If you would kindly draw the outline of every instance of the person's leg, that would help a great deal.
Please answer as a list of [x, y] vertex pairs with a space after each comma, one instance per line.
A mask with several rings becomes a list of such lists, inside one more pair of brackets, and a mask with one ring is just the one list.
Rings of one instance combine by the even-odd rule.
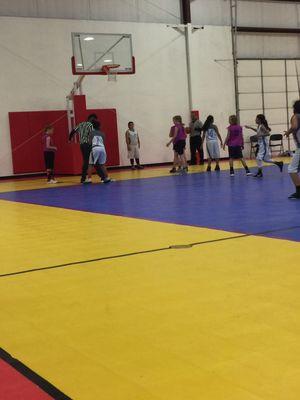
[[134, 162], [134, 158], [130, 158], [131, 168], [131, 169], [135, 169]]
[[299, 174], [300, 170], [300, 148], [297, 148], [288, 167], [288, 171], [291, 179], [295, 187], [296, 192], [289, 196], [290, 199], [300, 199], [300, 178]]
[[176, 171], [176, 167], [177, 167], [179, 162], [178, 159], [178, 155], [176, 151], [174, 149], [173, 165], [171, 171], [170, 169], [170, 173], [175, 173]]
[[51, 178], [53, 183], [57, 183], [56, 179], [55, 181], [54, 168], [55, 156], [55, 152], [51, 152], [51, 164], [50, 162], [51, 170]]
[[249, 169], [244, 159], [245, 158], [240, 158], [240, 160], [245, 170], [247, 175], [251, 174]]
[[233, 164], [234, 166], [233, 159], [234, 158], [229, 158], [230, 173], [230, 176], [234, 176], [234, 169]]
[[281, 173], [283, 169], [283, 162], [281, 161], [278, 162], [273, 160], [270, 156], [269, 154], [266, 154], [263, 160], [266, 163], [268, 163], [272, 164], [277, 165], [280, 170]]
[[204, 163], [204, 156], [203, 145], [201, 137], [199, 137], [199, 151], [200, 161], [200, 165], [203, 165]]
[[256, 175], [255, 173], [254, 177], [263, 177], [262, 169], [263, 163], [263, 162], [260, 158], [258, 153], [256, 160], [258, 169]]
[[196, 137], [190, 137], [190, 148], [191, 158], [190, 165], [196, 165], [196, 150], [197, 146], [196, 141]]
[[137, 166], [138, 169], [143, 169], [144, 168], [140, 163], [140, 159], [139, 158], [135, 158], [135, 159]]
[[95, 164], [95, 166], [94, 166], [98, 175], [101, 179], [103, 181], [107, 180], [108, 177], [107, 172], [107, 171], [104, 165], [99, 164]]
[[220, 171], [219, 161], [220, 157], [220, 154], [219, 145], [217, 141], [214, 141], [213, 146], [213, 158], [214, 158], [216, 162], [215, 171]]
[[83, 143], [85, 144], [81, 144], [80, 147], [82, 155], [83, 162], [82, 167], [81, 183], [84, 183], [86, 179], [89, 162], [90, 150], [91, 148], [89, 144]]
[[[197, 151], [199, 155], [199, 164], [201, 164], [202, 159], [203, 161], [203, 156], [201, 159], [201, 137], [199, 136], [195, 136], [195, 146]], [[197, 164], [197, 159], [195, 160], [196, 162]]]

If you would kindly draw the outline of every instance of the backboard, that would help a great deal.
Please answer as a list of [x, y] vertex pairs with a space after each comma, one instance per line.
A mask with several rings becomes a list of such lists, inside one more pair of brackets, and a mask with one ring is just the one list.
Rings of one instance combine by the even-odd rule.
[[103, 68], [106, 65], [119, 64], [119, 67], [113, 71], [117, 74], [135, 74], [135, 62], [132, 50], [132, 38], [130, 34], [82, 33], [72, 33], [72, 44], [73, 48], [72, 67], [72, 71], [74, 75], [105, 75]]

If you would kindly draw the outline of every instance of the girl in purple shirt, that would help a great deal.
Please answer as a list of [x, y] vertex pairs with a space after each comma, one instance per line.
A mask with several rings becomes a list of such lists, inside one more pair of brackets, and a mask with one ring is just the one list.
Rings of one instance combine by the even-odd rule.
[[229, 122], [230, 124], [227, 129], [227, 135], [223, 147], [224, 151], [226, 145], [228, 146], [229, 158], [230, 172], [230, 176], [234, 176], [234, 171], [233, 164], [234, 160], [240, 160], [245, 169], [247, 176], [252, 175], [243, 157], [242, 151], [244, 147], [244, 142], [243, 138], [242, 127], [238, 125], [237, 116], [233, 115], [229, 117]]
[[185, 173], [188, 171], [187, 162], [185, 154], [186, 140], [186, 133], [183, 125], [181, 116], [178, 115], [173, 117], [174, 126], [171, 129], [170, 134], [171, 140], [167, 144], [167, 148], [173, 142], [174, 158], [173, 169], [169, 172], [176, 172], [176, 162], [178, 162], [179, 166], [178, 172]]

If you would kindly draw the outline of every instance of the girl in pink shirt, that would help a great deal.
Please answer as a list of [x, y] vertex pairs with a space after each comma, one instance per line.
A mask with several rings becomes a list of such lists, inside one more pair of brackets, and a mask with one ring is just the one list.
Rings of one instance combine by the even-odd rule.
[[234, 176], [234, 171], [233, 164], [234, 160], [240, 160], [245, 169], [247, 176], [252, 175], [243, 157], [242, 151], [244, 147], [244, 144], [242, 128], [238, 123], [236, 115], [229, 116], [229, 122], [230, 124], [227, 129], [227, 135], [223, 147], [224, 151], [226, 145], [228, 146], [229, 158], [230, 172], [230, 176]]
[[[171, 139], [167, 144], [167, 148], [172, 142], [173, 144], [174, 156], [173, 167], [170, 172], [172, 173], [177, 172], [181, 173], [185, 173], [188, 171], [187, 162], [185, 154], [186, 140], [186, 134], [182, 120], [181, 116], [178, 115], [173, 117], [174, 126], [171, 128], [169, 136]], [[179, 169], [180, 170], [176, 171], [176, 163], [180, 164], [179, 165]]]

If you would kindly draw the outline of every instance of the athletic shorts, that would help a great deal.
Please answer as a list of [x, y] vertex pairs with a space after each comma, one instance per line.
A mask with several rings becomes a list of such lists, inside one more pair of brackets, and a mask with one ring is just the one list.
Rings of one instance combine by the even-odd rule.
[[45, 168], [48, 169], [52, 170], [54, 169], [54, 165], [55, 153], [54, 151], [45, 151], [44, 154]]
[[128, 156], [129, 159], [138, 159], [140, 158], [139, 154], [139, 150], [138, 145], [129, 145]]
[[243, 158], [243, 155], [241, 146], [229, 146], [228, 149], [229, 154], [229, 158], [234, 159], [239, 159]]
[[219, 159], [220, 157], [220, 152], [219, 145], [217, 140], [207, 140], [206, 144], [207, 150], [207, 151], [209, 158], [214, 159]]
[[256, 159], [260, 161], [267, 161], [271, 160], [271, 154], [269, 146], [267, 141], [265, 140], [263, 140], [263, 141], [259, 143], [258, 153], [257, 154]]
[[92, 165], [98, 164], [102, 165], [106, 163], [106, 152], [104, 147], [102, 146], [96, 146], [92, 148], [89, 159], [89, 164]]
[[182, 155], [184, 152], [186, 145], [186, 141], [184, 140], [180, 140], [175, 143], [174, 144], [173, 149], [178, 155]]
[[300, 148], [297, 148], [294, 153], [291, 161], [288, 167], [288, 173], [299, 173], [300, 171]]

